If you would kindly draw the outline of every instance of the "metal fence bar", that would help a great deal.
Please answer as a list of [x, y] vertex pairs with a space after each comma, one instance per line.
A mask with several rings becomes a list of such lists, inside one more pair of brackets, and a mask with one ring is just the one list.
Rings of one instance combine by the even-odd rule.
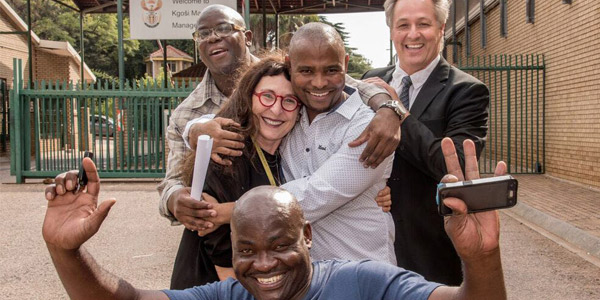
[[[100, 174], [108, 178], [125, 178], [130, 177], [155, 178], [164, 176], [167, 160], [167, 144], [165, 136], [169, 118], [176, 107], [193, 90], [197, 83], [170, 84], [163, 87], [161, 83], [154, 81], [127, 81], [122, 84], [99, 80], [96, 84], [81, 86], [68, 82], [37, 82], [30, 88], [24, 87], [19, 67], [20, 61], [15, 60], [15, 87], [11, 92], [11, 108], [16, 122], [10, 129], [22, 134], [12, 134], [16, 139], [11, 145], [11, 154], [16, 156], [12, 164], [18, 183], [29, 177], [48, 177], [79, 166], [83, 151], [93, 151]], [[543, 55], [503, 55], [472, 56], [464, 60], [465, 65], [458, 67], [486, 83], [490, 90], [490, 111], [488, 141], [481, 155], [480, 166], [481, 173], [491, 173], [499, 160], [505, 160], [512, 173], [543, 173], [545, 160], [545, 64]], [[29, 165], [33, 154], [35, 163], [34, 169]]]
[[543, 173], [545, 139], [544, 130], [545, 88], [544, 83], [545, 66], [542, 55], [526, 54], [512, 55], [502, 54], [500, 55], [491, 55], [463, 60], [466, 65], [458, 65], [460, 69], [478, 78], [487, 85], [490, 91], [490, 115], [488, 123], [488, 140], [480, 158], [480, 173], [491, 173], [496, 163], [501, 160], [506, 161], [510, 173]]

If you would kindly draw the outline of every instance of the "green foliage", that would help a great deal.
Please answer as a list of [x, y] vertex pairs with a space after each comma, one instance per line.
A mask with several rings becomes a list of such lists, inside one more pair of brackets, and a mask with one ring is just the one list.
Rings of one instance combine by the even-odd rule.
[[[84, 17], [83, 33], [84, 37], [84, 58], [87, 65], [111, 76], [118, 76], [118, 43], [117, 18], [116, 14], [89, 14]], [[49, 0], [31, 1], [32, 29], [41, 39], [60, 41], [67, 41], [81, 54], [79, 19], [79, 13], [66, 7]], [[132, 59], [137, 55], [140, 47], [140, 41], [128, 39], [129, 31], [129, 23], [126, 17], [123, 24], [124, 40], [124, 59], [127, 71], [130, 67], [128, 63], [131, 59], [135, 64], [140, 63]], [[23, 20], [27, 23], [27, 0], [7, 0]], [[76, 7], [71, 0], [63, 0], [65, 4]]]
[[[94, 73], [100, 78], [112, 79], [118, 76], [118, 45], [117, 18], [116, 14], [89, 14], [84, 16], [84, 58], [87, 65], [94, 69]], [[68, 41], [75, 49], [81, 53], [80, 44], [79, 13], [64, 6], [49, 0], [31, 1], [32, 29], [42, 39], [61, 41]], [[324, 16], [310, 15], [280, 15], [279, 20], [279, 48], [286, 50], [293, 33], [301, 26], [310, 22], [323, 22], [335, 27], [345, 41], [346, 51], [350, 56], [348, 72], [352, 76], [360, 76], [367, 70], [371, 68], [371, 63], [361, 55], [356, 53], [356, 49], [347, 45], [349, 34], [341, 23], [332, 24]], [[144, 59], [158, 48], [156, 41], [148, 40], [129, 40], [129, 23], [126, 16], [123, 23], [125, 78], [144, 78], [146, 70]], [[253, 49], [262, 49], [263, 34], [262, 25], [262, 14], [253, 14], [250, 19], [250, 28], [253, 32]], [[266, 26], [267, 45], [266, 49], [271, 50], [276, 49], [275, 15], [267, 15]], [[194, 44], [192, 40], [168, 40], [169, 44], [193, 56], [194, 50]], [[23, 19], [27, 23], [27, 0], [6, 0]], [[75, 7], [72, 0], [61, 0], [65, 4]]]
[[101, 70], [93, 69], [91, 69], [92, 73], [96, 76], [97, 80], [104, 82], [105, 81], [118, 81], [118, 77], [112, 75], [105, 72]]
[[[280, 34], [279, 48], [286, 50], [292, 35], [298, 28], [307, 23], [314, 22], [323, 22], [335, 28], [343, 39], [346, 50], [346, 53], [350, 56], [347, 73], [354, 78], [360, 78], [364, 73], [372, 68], [370, 61], [360, 54], [356, 53], [357, 48], [349, 47], [347, 42], [350, 35], [346, 30], [342, 23], [332, 23], [328, 21], [326, 17], [314, 15], [283, 15], [279, 17], [279, 36]], [[263, 41], [263, 31], [262, 14], [251, 15], [250, 22], [250, 28], [253, 33], [253, 39], [252, 44], [255, 49], [262, 49]], [[276, 49], [275, 28], [275, 19], [274, 15], [267, 15], [266, 23], [267, 33], [267, 45], [266, 49], [271, 50]]]

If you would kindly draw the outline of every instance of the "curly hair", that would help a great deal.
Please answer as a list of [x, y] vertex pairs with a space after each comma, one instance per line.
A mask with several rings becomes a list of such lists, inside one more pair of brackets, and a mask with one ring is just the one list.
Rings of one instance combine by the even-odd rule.
[[[259, 119], [252, 113], [252, 98], [256, 87], [262, 78], [266, 76], [277, 76], [283, 74], [286, 79], [290, 80], [289, 66], [285, 63], [283, 53], [279, 52], [263, 55], [261, 60], [252, 64], [244, 69], [231, 96], [220, 109], [216, 116], [231, 119], [240, 124], [240, 127], [229, 127], [223, 128], [241, 134], [245, 140], [256, 135], [259, 130]], [[195, 151], [191, 151], [184, 159], [181, 166], [183, 175], [183, 182], [187, 184], [191, 184], [191, 177], [193, 173]], [[211, 160], [209, 169], [212, 168], [214, 172], [223, 175], [231, 175], [235, 172], [233, 166], [225, 166], [215, 163]], [[243, 151], [242, 157], [228, 157], [233, 163], [234, 167], [236, 164], [235, 159], [252, 159], [256, 153], [254, 147], [246, 145]]]

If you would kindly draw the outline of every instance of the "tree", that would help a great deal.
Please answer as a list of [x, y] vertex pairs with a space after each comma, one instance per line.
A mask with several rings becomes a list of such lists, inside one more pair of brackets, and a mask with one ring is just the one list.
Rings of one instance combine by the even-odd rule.
[[[354, 78], [360, 78], [364, 73], [372, 68], [370, 61], [360, 54], [356, 53], [356, 48], [349, 47], [347, 43], [349, 35], [342, 23], [332, 23], [328, 21], [326, 17], [314, 15], [281, 15], [279, 18], [279, 48], [284, 50], [288, 48], [291, 37], [296, 30], [303, 25], [312, 22], [323, 22], [335, 28], [341, 36], [345, 46], [346, 53], [350, 56], [347, 73]], [[253, 39], [252, 44], [254, 49], [262, 49], [263, 42], [262, 15], [257, 14], [251, 15], [250, 22], [250, 28], [253, 33]], [[267, 15], [267, 20], [266, 24], [267, 32], [267, 50], [273, 50], [276, 48], [275, 15]]]
[[[89, 14], [84, 16], [84, 47], [85, 53], [84, 57], [86, 64], [92, 68], [113, 76], [118, 75], [118, 53], [117, 48], [118, 44], [117, 19], [116, 14]], [[80, 42], [79, 14], [75, 11], [49, 0], [31, 1], [32, 30], [42, 39], [58, 41], [68, 41], [81, 55]], [[138, 53], [140, 41], [127, 39], [129, 32], [129, 23], [124, 19], [124, 56], [125, 64]], [[27, 0], [7, 0], [23, 20], [27, 21]], [[64, 0], [66, 4], [75, 7], [71, 0]], [[126, 66], [126, 70], [131, 69]]]

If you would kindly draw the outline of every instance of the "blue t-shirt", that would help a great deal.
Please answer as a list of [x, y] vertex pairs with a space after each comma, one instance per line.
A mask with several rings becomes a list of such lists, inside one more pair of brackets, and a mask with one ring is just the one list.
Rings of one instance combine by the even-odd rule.
[[[331, 260], [313, 262], [313, 275], [310, 288], [306, 295], [304, 300], [331, 299], [427, 299], [433, 290], [441, 284], [426, 281], [423, 277], [417, 274], [389, 264], [368, 260], [356, 262]], [[236, 280], [230, 278], [223, 281], [179, 291], [164, 291], [171, 300], [199, 300], [203, 299], [236, 300], [254, 300], [253, 296]]]

